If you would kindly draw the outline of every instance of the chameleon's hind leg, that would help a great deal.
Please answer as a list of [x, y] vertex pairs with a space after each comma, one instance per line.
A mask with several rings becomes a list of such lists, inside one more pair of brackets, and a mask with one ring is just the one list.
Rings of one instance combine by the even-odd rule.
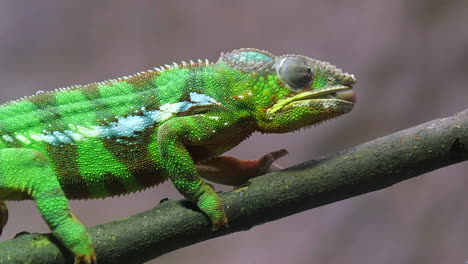
[[234, 157], [226, 156], [221, 156], [203, 163], [196, 165], [196, 168], [202, 177], [210, 181], [226, 185], [239, 186], [247, 182], [250, 179], [265, 174], [274, 161], [286, 155], [287, 151], [283, 149], [272, 152], [266, 154], [257, 160], [241, 160]]
[[0, 237], [5, 226], [7, 222], [8, 218], [8, 209], [5, 203], [5, 202], [0, 200]]
[[34, 200], [43, 218], [51, 229], [55, 237], [59, 239], [63, 245], [73, 252], [75, 256], [75, 263], [85, 264], [96, 263], [96, 256], [89, 236], [85, 228], [70, 212], [68, 201], [51, 166], [46, 158], [40, 153], [36, 151], [28, 149], [11, 149], [0, 150], [0, 189], [9, 190], [11, 196], [2, 197], [6, 200], [19, 197], [30, 198]]

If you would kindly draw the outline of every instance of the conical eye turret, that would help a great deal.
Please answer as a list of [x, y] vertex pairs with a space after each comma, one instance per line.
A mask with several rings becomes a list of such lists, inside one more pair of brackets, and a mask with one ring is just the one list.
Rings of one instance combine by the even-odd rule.
[[289, 57], [284, 59], [280, 62], [279, 67], [277, 71], [281, 80], [285, 83], [291, 88], [295, 90], [302, 90], [309, 87], [313, 80], [314, 75], [310, 67], [303, 58], [297, 57]]

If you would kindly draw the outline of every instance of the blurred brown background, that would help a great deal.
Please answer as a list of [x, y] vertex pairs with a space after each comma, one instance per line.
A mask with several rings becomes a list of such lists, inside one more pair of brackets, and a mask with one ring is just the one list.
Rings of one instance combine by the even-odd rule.
[[[243, 47], [262, 48], [277, 54], [296, 53], [330, 61], [358, 77], [358, 103], [352, 113], [309, 130], [283, 135], [256, 135], [232, 151], [232, 155], [250, 159], [280, 148], [287, 148], [291, 154], [280, 160], [279, 165], [288, 166], [367, 141], [429, 120], [450, 115], [468, 107], [468, 1], [405, 0], [313, 1], [300, 0], [278, 1], [220, 1], [210, 0], [188, 1], [50, 1], [0, 1], [0, 101], [4, 102], [42, 90], [114, 78], [175, 61], [203, 58], [216, 60], [220, 52]], [[468, 260], [468, 232], [467, 179], [468, 164], [464, 163], [436, 171], [383, 190], [312, 210], [254, 228], [249, 231], [211, 240], [166, 255], [150, 263], [450, 263], [461, 264]], [[163, 198], [178, 199], [182, 198], [169, 182], [160, 187], [133, 195], [103, 200], [71, 202], [73, 210], [85, 225], [91, 226], [152, 208]], [[32, 202], [9, 202], [10, 221], [1, 240], [10, 239], [20, 231], [49, 232]]]

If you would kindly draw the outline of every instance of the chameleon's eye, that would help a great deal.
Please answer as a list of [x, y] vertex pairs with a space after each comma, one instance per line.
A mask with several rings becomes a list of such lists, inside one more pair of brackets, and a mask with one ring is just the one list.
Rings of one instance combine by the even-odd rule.
[[278, 73], [280, 78], [291, 88], [297, 90], [302, 90], [308, 87], [311, 83], [314, 77], [313, 73], [310, 67], [302, 58], [298, 57], [290, 57], [283, 60], [279, 66]]

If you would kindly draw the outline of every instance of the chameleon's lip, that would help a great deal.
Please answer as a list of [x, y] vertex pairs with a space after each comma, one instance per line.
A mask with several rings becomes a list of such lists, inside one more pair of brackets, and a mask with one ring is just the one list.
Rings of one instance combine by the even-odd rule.
[[351, 85], [340, 85], [336, 86], [333, 86], [329, 88], [323, 89], [306, 91], [296, 95], [279, 101], [267, 111], [270, 114], [277, 112], [289, 105], [296, 102], [301, 101], [324, 100], [329, 100], [340, 101], [341, 103], [354, 105], [356, 99], [355, 94], [353, 90]]

